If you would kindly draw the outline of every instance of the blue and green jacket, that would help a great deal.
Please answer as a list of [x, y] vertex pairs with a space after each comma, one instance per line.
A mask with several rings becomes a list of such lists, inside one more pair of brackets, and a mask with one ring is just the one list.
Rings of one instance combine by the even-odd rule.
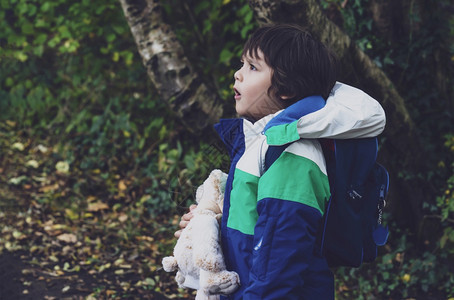
[[[327, 101], [319, 96], [312, 96], [301, 100], [282, 111], [265, 117], [253, 123], [245, 119], [234, 119], [222, 120], [215, 127], [230, 153], [231, 165], [226, 186], [221, 232], [222, 246], [228, 270], [236, 271], [240, 275], [241, 288], [236, 292], [227, 299], [334, 299], [334, 278], [324, 258], [314, 255], [316, 233], [330, 195], [329, 183], [327, 178], [325, 162], [320, 144], [316, 138], [343, 138], [375, 136], [383, 130], [385, 122], [384, 112], [379, 104], [360, 90], [338, 83]], [[288, 145], [284, 151], [268, 170], [264, 171], [264, 158], [267, 150], [270, 145]]]

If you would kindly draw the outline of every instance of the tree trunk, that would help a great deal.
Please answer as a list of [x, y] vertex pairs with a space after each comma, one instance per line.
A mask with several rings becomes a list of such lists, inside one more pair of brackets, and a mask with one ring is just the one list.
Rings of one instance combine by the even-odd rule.
[[162, 100], [166, 101], [182, 122], [187, 126], [189, 130], [196, 133], [217, 121], [222, 115], [222, 104], [218, 94], [208, 89], [193, 69], [174, 33], [169, 25], [164, 22], [159, 1], [155, 0], [120, 0], [126, 18], [149, 76], [157, 90]]
[[352, 40], [324, 15], [316, 0], [249, 0], [250, 5], [260, 23], [297, 23], [306, 27], [324, 43], [330, 47], [338, 56], [340, 63], [340, 73], [339, 80], [353, 85], [364, 90], [372, 96], [380, 101], [387, 114], [387, 125], [381, 145], [379, 160], [389, 162], [397, 162], [393, 165], [387, 164], [386, 166], [391, 175], [390, 198], [395, 219], [407, 221], [416, 233], [423, 217], [422, 208], [423, 200], [434, 195], [428, 193], [427, 184], [415, 177], [411, 178], [402, 178], [411, 174], [417, 174], [427, 169], [423, 159], [424, 155], [421, 151], [412, 120], [405, 106], [404, 101], [388, 78], [383, 72]]

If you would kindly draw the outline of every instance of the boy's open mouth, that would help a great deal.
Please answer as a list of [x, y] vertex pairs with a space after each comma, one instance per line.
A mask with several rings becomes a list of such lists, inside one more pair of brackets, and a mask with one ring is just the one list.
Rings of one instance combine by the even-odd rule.
[[235, 99], [239, 98], [241, 95], [235, 87], [234, 89], [234, 95]]

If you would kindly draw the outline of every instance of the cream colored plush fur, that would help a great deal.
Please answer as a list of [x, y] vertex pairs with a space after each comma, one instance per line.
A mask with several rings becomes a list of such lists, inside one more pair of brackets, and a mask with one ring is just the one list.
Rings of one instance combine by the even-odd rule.
[[235, 291], [239, 285], [239, 278], [237, 273], [228, 271], [226, 269], [219, 239], [219, 225], [218, 220], [222, 213], [224, 194], [227, 175], [219, 170], [213, 170], [209, 176], [205, 181], [197, 190], [196, 197], [197, 207], [193, 212], [193, 217], [187, 226], [182, 232], [178, 240], [174, 249], [174, 256], [164, 257], [162, 263], [165, 271], [170, 272], [177, 271], [176, 280], [179, 286], [189, 288], [197, 289], [197, 293], [196, 300], [209, 299], [219, 299], [218, 294], [229, 294]]

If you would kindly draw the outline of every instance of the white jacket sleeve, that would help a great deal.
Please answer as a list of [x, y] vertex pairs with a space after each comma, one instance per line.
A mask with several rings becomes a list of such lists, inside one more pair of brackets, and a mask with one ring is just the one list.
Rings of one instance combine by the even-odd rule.
[[299, 119], [297, 125], [297, 129], [298, 133], [301, 138], [334, 138], [339, 139], [362, 138], [378, 136], [384, 129], [386, 122], [385, 112], [379, 103], [374, 99], [361, 90], [342, 83], [337, 82], [334, 87], [331, 94], [327, 100], [325, 107], [313, 113], [307, 115]]

